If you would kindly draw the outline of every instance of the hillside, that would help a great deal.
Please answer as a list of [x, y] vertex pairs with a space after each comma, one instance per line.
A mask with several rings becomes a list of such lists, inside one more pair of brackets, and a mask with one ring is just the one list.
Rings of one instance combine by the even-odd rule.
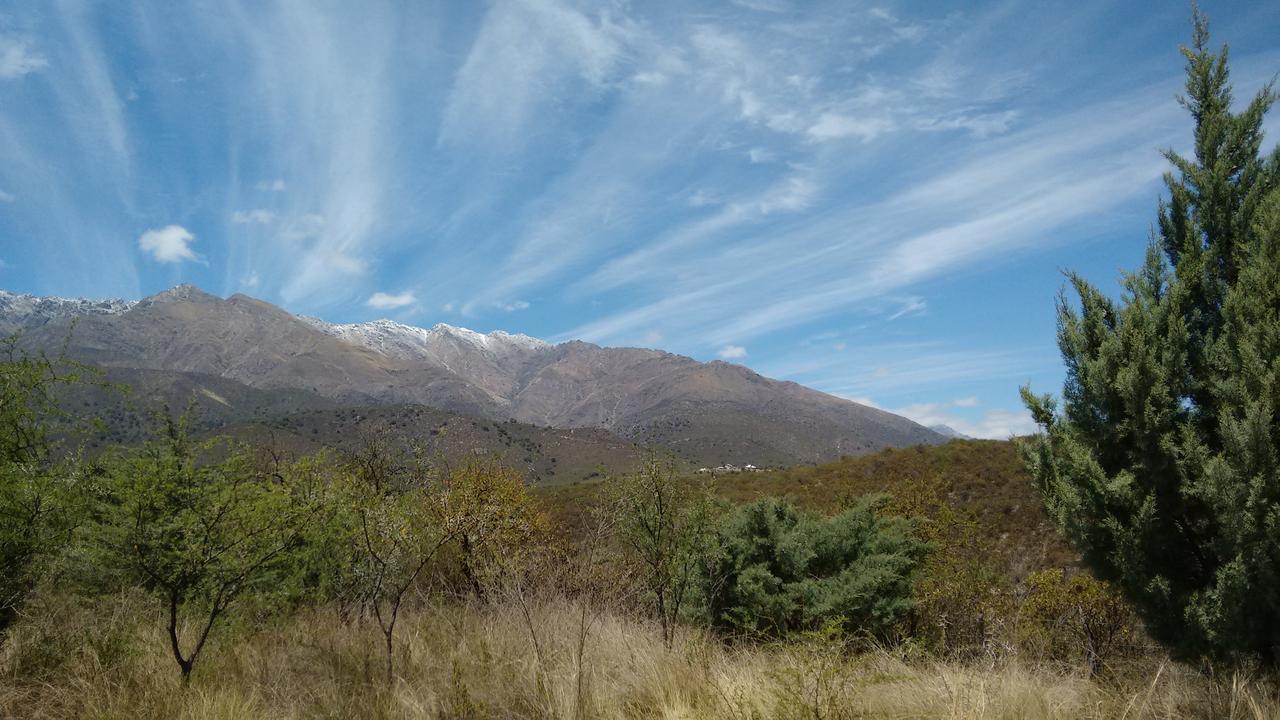
[[71, 447], [82, 446], [91, 455], [114, 446], [141, 444], [161, 428], [161, 418], [184, 414], [192, 431], [203, 438], [220, 434], [297, 457], [325, 449], [354, 450], [374, 437], [402, 448], [416, 447], [441, 454], [453, 462], [475, 454], [489, 457], [523, 471], [532, 483], [558, 483], [593, 479], [601, 472], [624, 472], [636, 467], [643, 449], [606, 430], [589, 428], [561, 429], [531, 425], [510, 419], [495, 421], [419, 405], [344, 405], [302, 390], [262, 390], [216, 376], [165, 371], [108, 368], [98, 382], [65, 389], [61, 405], [69, 413], [100, 421], [89, 435], [69, 437]]
[[[26, 347], [56, 352], [144, 380], [147, 393], [177, 398], [216, 379], [268, 394], [249, 403], [286, 411], [321, 406], [424, 405], [464, 415], [550, 427], [607, 430], [636, 443], [661, 445], [699, 466], [726, 463], [777, 466], [821, 462], [886, 448], [942, 442], [943, 436], [905, 418], [787, 382], [768, 379], [740, 365], [716, 361], [705, 363], [658, 350], [602, 347], [578, 341], [552, 345], [530, 337], [499, 332], [483, 334], [442, 324], [426, 329], [385, 321], [340, 326], [296, 316], [268, 303], [239, 294], [223, 300], [186, 284], [137, 302], [71, 300], [0, 294], [0, 327], [20, 332]], [[200, 400], [222, 422], [245, 418], [216, 407]], [[301, 393], [298, 406], [289, 408], [289, 393]], [[228, 393], [205, 388], [225, 399]]]
[[[1075, 566], [1079, 558], [1045, 516], [1013, 441], [953, 440], [943, 445], [887, 450], [816, 466], [802, 466], [780, 470], [716, 475], [713, 486], [719, 495], [737, 504], [768, 496], [784, 497], [805, 508], [824, 513], [833, 512], [849, 499], [872, 493], [904, 494], [917, 491], [924, 483], [939, 482], [947, 500], [954, 506], [972, 514], [988, 537], [997, 538], [1013, 572], [1020, 574], [1034, 568]], [[577, 526], [581, 509], [589, 506], [602, 488], [598, 483], [547, 489], [546, 498], [568, 525]]]
[[643, 449], [607, 431], [593, 428], [561, 429], [536, 426], [510, 420], [498, 421], [459, 415], [424, 406], [365, 406], [302, 411], [265, 420], [240, 423], [217, 429], [216, 433], [283, 451], [295, 457], [325, 449], [354, 450], [375, 438], [402, 447], [417, 447], [456, 463], [470, 456], [491, 458], [503, 465], [521, 470], [532, 484], [555, 484], [594, 480], [604, 473], [625, 473], [637, 467], [643, 455]]

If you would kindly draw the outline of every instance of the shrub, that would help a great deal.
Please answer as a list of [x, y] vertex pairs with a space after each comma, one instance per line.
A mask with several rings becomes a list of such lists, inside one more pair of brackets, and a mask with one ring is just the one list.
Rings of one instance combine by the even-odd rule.
[[489, 461], [473, 460], [448, 473], [445, 481], [447, 496], [447, 514], [454, 519], [456, 530], [453, 542], [459, 569], [474, 597], [485, 597], [489, 588], [511, 574], [524, 572], [533, 557], [551, 542], [550, 520], [530, 491], [521, 473]]
[[1022, 643], [1040, 654], [1060, 659], [1084, 657], [1091, 672], [1097, 673], [1135, 635], [1135, 619], [1131, 609], [1109, 584], [1096, 579], [1086, 573], [1078, 573], [1068, 576], [1062, 569], [1039, 571], [1030, 575], [1026, 582], [1028, 593], [1020, 612], [1019, 632]]
[[871, 496], [831, 518], [822, 519], [802, 513], [787, 502], [769, 498], [746, 505], [728, 514], [722, 524], [703, 579], [708, 617], [716, 628], [753, 636], [782, 637], [801, 630], [816, 630], [835, 621], [847, 633], [887, 639], [896, 622], [911, 608], [912, 581], [925, 547], [911, 532], [911, 523], [903, 518], [881, 516], [877, 511], [885, 502], [882, 496]]

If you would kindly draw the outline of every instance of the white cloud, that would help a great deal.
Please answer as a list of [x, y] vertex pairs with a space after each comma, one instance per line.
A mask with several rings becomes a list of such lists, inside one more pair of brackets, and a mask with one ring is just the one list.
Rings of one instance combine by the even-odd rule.
[[49, 66], [46, 58], [33, 52], [28, 41], [9, 36], [0, 36], [0, 79], [15, 79]]
[[260, 284], [260, 277], [258, 272], [254, 271], [241, 280], [242, 286], [248, 289], [252, 289], [257, 288]]
[[275, 213], [266, 209], [255, 209], [244, 211], [235, 211], [232, 215], [232, 222], [236, 224], [269, 224], [275, 221], [276, 217]]
[[746, 357], [748, 353], [744, 347], [736, 345], [726, 345], [717, 352], [718, 357], [725, 359], [741, 359]]
[[299, 217], [290, 219], [283, 223], [278, 235], [281, 240], [294, 243], [315, 238], [322, 232], [325, 226], [325, 218], [318, 214], [306, 214]]
[[631, 79], [635, 82], [644, 85], [661, 85], [667, 82], [669, 78], [666, 74], [658, 72], [641, 72], [634, 75]]
[[0, 202], [11, 203], [16, 201], [16, 196], [10, 193], [0, 189]]
[[854, 137], [864, 142], [868, 142], [895, 129], [892, 121], [883, 117], [857, 117], [831, 112], [823, 112], [807, 130], [807, 134], [814, 140], [820, 141]]
[[946, 164], [926, 164], [918, 180], [882, 200], [838, 206], [820, 205], [810, 221], [755, 229], [726, 221], [715, 227], [689, 223], [627, 255], [607, 262], [580, 283], [584, 290], [596, 291], [627, 283], [649, 290], [648, 300], [590, 320], [555, 336], [609, 344], [661, 321], [672, 340], [683, 344], [739, 342], [855, 307], [879, 303], [928, 278], [1020, 251], [1045, 252], [1046, 238], [1064, 224], [1105, 215], [1106, 211], [1154, 188], [1167, 164], [1151, 147], [1173, 144], [1183, 131], [1180, 107], [1167, 99], [1177, 84], [1170, 80], [1114, 101], [1103, 101], [967, 148]]
[[[975, 419], [954, 412], [955, 408], [969, 408], [978, 406], [977, 398], [962, 398], [938, 403], [920, 403], [888, 410], [927, 427], [939, 425], [945, 425], [966, 436], [985, 439], [1005, 439], [1034, 433], [1036, 428], [1028, 411], [1024, 409], [1013, 410], [994, 408], [988, 410]], [[853, 401], [878, 407], [865, 398], [859, 399]]]
[[521, 300], [515, 300], [515, 301], [504, 303], [498, 303], [497, 307], [506, 312], [513, 312], [527, 309], [531, 306], [527, 301]]
[[446, 313], [450, 313], [454, 312], [456, 306], [454, 302], [448, 302], [441, 306], [441, 311]]
[[328, 255], [317, 256], [317, 262], [326, 265], [338, 273], [344, 275], [358, 275], [367, 272], [368, 264], [362, 259], [341, 253], [333, 253]]
[[888, 317], [888, 321], [892, 321], [905, 316], [923, 313], [927, 308], [927, 304], [924, 299], [917, 296], [912, 296], [902, 301], [901, 306], [898, 310]]
[[917, 125], [918, 129], [929, 131], [966, 130], [975, 137], [984, 138], [1008, 132], [1018, 114], [1015, 110], [986, 113], [975, 113], [961, 112], [933, 118], [924, 118]]
[[417, 302], [415, 294], [411, 291], [406, 291], [396, 294], [391, 294], [383, 292], [376, 292], [366, 301], [365, 305], [378, 309], [394, 309], [404, 307]]
[[143, 251], [151, 254], [156, 261], [163, 263], [176, 263], [188, 260], [202, 263], [203, 259], [190, 248], [196, 237], [186, 229], [178, 225], [171, 225], [163, 228], [149, 230], [143, 233], [138, 242], [139, 248]]
[[786, 4], [778, 0], [732, 0], [733, 4], [752, 10], [762, 12], [777, 13], [784, 12], [787, 8]]
[[286, 190], [287, 186], [284, 180], [279, 178], [271, 181], [260, 181], [256, 186], [257, 190], [268, 192], [282, 192]]
[[3, 258], [0, 258], [0, 270], [4, 270], [12, 268], [13, 266], [5, 261]]

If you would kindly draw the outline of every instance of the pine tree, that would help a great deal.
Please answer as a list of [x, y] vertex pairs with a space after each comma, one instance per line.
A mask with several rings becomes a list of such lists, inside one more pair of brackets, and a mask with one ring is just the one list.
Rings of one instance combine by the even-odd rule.
[[1158, 226], [1141, 269], [1123, 277], [1124, 296], [1116, 303], [1076, 274], [1068, 276], [1080, 303], [1058, 300], [1059, 343], [1067, 370], [1061, 412], [1052, 396], [1022, 395], [1044, 432], [1022, 446], [1047, 509], [1098, 575], [1117, 584], [1140, 610], [1151, 633], [1183, 658], [1236, 661], [1250, 659], [1280, 665], [1280, 147], [1262, 157], [1262, 118], [1277, 97], [1268, 83], [1239, 114], [1233, 113], [1226, 49], [1210, 51], [1207, 19], [1195, 11], [1192, 48], [1186, 48], [1187, 95], [1180, 99], [1195, 121], [1194, 158], [1164, 152], [1175, 169], [1164, 176], [1170, 196], [1160, 204]]

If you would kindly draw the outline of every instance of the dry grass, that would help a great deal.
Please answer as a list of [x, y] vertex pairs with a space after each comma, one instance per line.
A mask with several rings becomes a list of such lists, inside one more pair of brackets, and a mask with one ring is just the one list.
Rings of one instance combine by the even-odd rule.
[[579, 662], [580, 606], [562, 600], [532, 606], [530, 624], [516, 604], [424, 606], [406, 616], [396, 661], [397, 680], [389, 687], [383, 679], [378, 633], [369, 623], [342, 624], [332, 611], [308, 611], [264, 629], [233, 628], [219, 637], [185, 689], [166, 648], [157, 612], [140, 596], [127, 595], [87, 605], [64, 599], [36, 604], [41, 617], [26, 619], [13, 630], [0, 653], [0, 716], [28, 718], [325, 718], [781, 718], [1028, 718], [1280, 718], [1280, 704], [1272, 685], [1239, 677], [1218, 685], [1172, 663], [1130, 668], [1127, 680], [1094, 681], [1074, 671], [1002, 661], [964, 664], [905, 659], [901, 653], [880, 652], [848, 656], [821, 639], [778, 646], [726, 645], [700, 632], [685, 630], [668, 649], [655, 625], [607, 613], [587, 613], [594, 621]]

